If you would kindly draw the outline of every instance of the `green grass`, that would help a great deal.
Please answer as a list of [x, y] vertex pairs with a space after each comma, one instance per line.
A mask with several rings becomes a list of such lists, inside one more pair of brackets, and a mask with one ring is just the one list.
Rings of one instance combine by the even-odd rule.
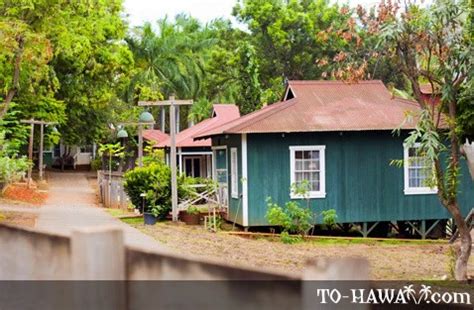
[[[409, 245], [423, 245], [442, 244], [446, 244], [446, 241], [442, 240], [417, 240], [409, 239], [405, 240], [399, 239], [382, 239], [358, 238], [350, 237], [352, 238], [334, 237], [325, 236], [318, 238], [310, 238], [294, 243], [299, 244], [304, 243], [308, 244], [312, 244], [316, 246], [329, 246], [350, 245], [359, 244], [388, 246]], [[254, 236], [253, 239], [258, 240], [267, 240], [272, 241], [281, 242], [280, 236], [278, 234], [274, 236]]]
[[121, 221], [130, 225], [137, 224], [143, 224], [143, 219], [142, 217], [139, 217], [135, 218], [122, 218]]
[[123, 209], [117, 209], [107, 208], [105, 209], [111, 216], [116, 217], [118, 217], [130, 215], [133, 215], [133, 212], [129, 211], [121, 210]]
[[307, 242], [316, 244], [321, 245], [348, 245], [355, 244], [378, 245], [423, 245], [432, 244], [435, 243], [431, 241], [419, 240], [414, 240], [406, 241], [397, 239], [389, 240], [391, 239], [379, 240], [375, 240], [360, 238], [349, 239], [337, 238], [323, 238], [319, 239], [315, 239], [309, 240]]

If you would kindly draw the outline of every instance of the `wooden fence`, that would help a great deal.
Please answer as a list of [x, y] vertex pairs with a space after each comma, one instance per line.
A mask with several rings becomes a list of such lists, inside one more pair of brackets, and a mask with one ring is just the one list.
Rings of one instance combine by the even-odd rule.
[[[224, 263], [175, 254], [165, 250], [133, 248], [125, 245], [122, 229], [113, 227], [77, 229], [68, 237], [0, 224], [0, 249], [9, 249], [0, 251], [0, 280], [89, 280], [85, 286], [87, 298], [69, 298], [67, 290], [68, 282], [60, 282], [60, 289], [52, 292], [56, 307], [58, 303], [64, 309], [143, 309], [143, 307], [153, 309], [201, 309], [216, 308], [217, 303], [221, 309], [238, 309], [240, 305], [248, 305], [247, 309], [276, 309], [287, 309], [314, 308], [315, 292], [305, 285], [306, 280], [366, 280], [368, 276], [368, 264], [366, 260], [355, 258], [342, 258], [320, 259], [308, 263], [302, 275], [267, 271], [263, 268], [245, 268], [228, 265]], [[23, 298], [29, 299], [36, 298], [32, 291], [9, 285], [10, 291], [0, 293], [2, 305], [7, 308]], [[137, 281], [114, 282], [116, 287], [112, 290], [106, 285], [107, 281], [89, 281], [92, 280], [180, 280], [176, 281], [136, 282]], [[211, 280], [198, 285], [194, 282], [180, 281], [183, 280]], [[38, 301], [44, 301], [50, 298], [43, 294]], [[44, 283], [45, 289], [49, 287], [49, 283]], [[175, 291], [177, 287], [186, 291]], [[73, 281], [79, 286], [81, 282]], [[238, 280], [246, 280], [245, 284]], [[209, 295], [209, 287], [213, 289]], [[72, 293], [77, 293], [78, 287]], [[251, 283], [258, 280], [263, 282]]]
[[104, 207], [109, 208], [116, 208], [126, 210], [130, 202], [129, 198], [125, 192], [123, 186], [123, 173], [112, 172], [110, 175], [107, 171], [98, 170], [97, 173], [97, 178], [99, 189], [99, 198]]

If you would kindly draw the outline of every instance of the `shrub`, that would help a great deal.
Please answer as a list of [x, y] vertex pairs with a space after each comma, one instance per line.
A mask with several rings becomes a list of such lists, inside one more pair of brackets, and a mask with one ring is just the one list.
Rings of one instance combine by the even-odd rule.
[[270, 224], [275, 225], [282, 226], [283, 232], [290, 233], [296, 233], [305, 236], [309, 230], [312, 226], [311, 222], [312, 220], [312, 213], [310, 209], [300, 207], [298, 203], [294, 201], [287, 202], [284, 207], [279, 206], [275, 203], [270, 198], [267, 200], [268, 210], [266, 216]]
[[188, 214], [192, 215], [196, 215], [200, 213], [200, 211], [198, 207], [192, 205], [191, 207], [190, 205], [186, 211]]
[[[142, 212], [151, 212], [152, 207], [157, 206], [161, 208], [161, 215], [166, 216], [171, 207], [171, 177], [170, 168], [164, 164], [159, 164], [155, 163], [144, 167], [137, 167], [124, 174], [124, 189], [134, 206]], [[146, 196], [142, 198], [142, 194], [146, 194]], [[144, 210], [142, 210], [142, 206], [144, 203]]]
[[26, 157], [17, 157], [12, 150], [9, 145], [5, 140], [5, 134], [2, 132], [0, 132], [0, 184], [6, 184], [18, 181], [24, 177], [26, 172], [30, 166], [30, 163]]
[[301, 236], [297, 235], [291, 235], [287, 232], [285, 231], [280, 234], [280, 239], [282, 243], [288, 244], [292, 244], [297, 243], [302, 241], [302, 240]]
[[[157, 161], [149, 164], [143, 167], [137, 167], [124, 174], [124, 189], [136, 209], [149, 213], [159, 213], [159, 217], [164, 218], [171, 210], [171, 171], [169, 167], [161, 161]], [[190, 197], [194, 197], [194, 189], [189, 185], [196, 184], [196, 180], [180, 175], [178, 178], [178, 196], [182, 199], [186, 199]], [[144, 203], [144, 210], [141, 209]], [[145, 193], [145, 197], [140, 196]]]
[[[267, 203], [268, 209], [266, 215], [266, 217], [270, 224], [277, 225], [282, 227], [281, 240], [285, 243], [293, 243], [299, 241], [296, 239], [291, 239], [289, 233], [295, 233], [304, 237], [308, 232], [311, 229], [313, 220], [317, 216], [310, 210], [310, 199], [308, 193], [309, 186], [307, 182], [302, 182], [300, 185], [292, 184], [290, 190], [306, 200], [307, 207], [301, 207], [297, 201], [289, 201], [282, 207], [272, 201], [271, 197], [267, 198]], [[337, 219], [337, 215], [335, 209], [329, 209], [321, 212], [324, 224], [330, 227], [336, 223]]]

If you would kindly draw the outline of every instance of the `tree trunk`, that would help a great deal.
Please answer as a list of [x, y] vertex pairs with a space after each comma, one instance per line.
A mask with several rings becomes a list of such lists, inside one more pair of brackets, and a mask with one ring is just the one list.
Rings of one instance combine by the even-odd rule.
[[468, 278], [467, 266], [471, 252], [472, 242], [470, 230], [463, 217], [459, 210], [459, 207], [456, 205], [450, 205], [446, 208], [448, 208], [452, 215], [459, 232], [460, 246], [460, 251], [456, 261], [455, 268], [455, 280], [467, 280]]
[[[453, 218], [458, 228], [460, 237], [461, 246], [459, 255], [457, 258], [455, 269], [455, 278], [459, 281], [468, 279], [467, 268], [468, 263], [471, 252], [472, 243], [470, 231], [461, 213], [457, 200], [457, 180], [453, 180], [449, 179], [447, 188], [448, 200], [447, 208], [453, 216]], [[455, 171], [459, 170], [459, 165], [460, 147], [458, 137], [456, 133], [456, 129], [453, 124], [450, 124], [450, 135], [451, 147], [450, 151], [451, 155], [450, 163], [451, 167], [452, 177], [457, 178]], [[448, 108], [450, 119], [454, 121], [456, 118], [456, 110], [457, 105], [455, 101], [449, 101]]]
[[23, 58], [24, 44], [25, 44], [23, 36], [19, 35], [16, 39], [18, 46], [15, 52], [14, 63], [13, 75], [12, 82], [12, 87], [8, 91], [2, 106], [0, 109], [0, 120], [7, 112], [11, 102], [14, 96], [19, 89], [20, 71], [22, 56]]

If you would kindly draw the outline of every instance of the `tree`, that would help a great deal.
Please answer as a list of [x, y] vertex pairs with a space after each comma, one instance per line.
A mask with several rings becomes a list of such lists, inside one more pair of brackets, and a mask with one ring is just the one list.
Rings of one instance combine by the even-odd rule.
[[[1, 0], [0, 5], [0, 38], [2, 42], [2, 46], [0, 50], [0, 83], [1, 87], [0, 98], [0, 120], [4, 117], [15, 97], [21, 91], [27, 91], [34, 92], [33, 88], [39, 86], [43, 83], [48, 82], [50, 71], [47, 63], [51, 60], [53, 55], [50, 42], [46, 37], [41, 26], [42, 21], [49, 21], [56, 16], [62, 1], [39, 1], [27, 0], [17, 1]], [[51, 92], [47, 89], [42, 89], [42, 92], [35, 92], [38, 97], [50, 96]]]
[[16, 103], [14, 114], [16, 118], [38, 118], [59, 123], [64, 142], [68, 144], [81, 144], [89, 142], [101, 136], [110, 115], [109, 111], [116, 102], [133, 60], [127, 46], [123, 43], [126, 27], [121, 17], [122, 7], [122, 0], [107, 1], [103, 0], [91, 2], [86, 1], [48, 0], [25, 0], [13, 1], [5, 0], [0, 2], [0, 36], [5, 44], [0, 51], [0, 83], [5, 93], [0, 95], [3, 102], [1, 106], [0, 119], [6, 113], [12, 103]]
[[[406, 141], [408, 145], [419, 142], [423, 152], [434, 164], [433, 175], [438, 191], [439, 200], [452, 216], [460, 234], [461, 244], [455, 267], [455, 276], [457, 280], [467, 280], [467, 265], [471, 252], [471, 235], [462, 215], [457, 197], [460, 171], [460, 139], [466, 134], [467, 124], [466, 119], [472, 120], [472, 111], [466, 108], [466, 99], [472, 91], [469, 86], [472, 80], [473, 51], [472, 38], [472, 29], [469, 20], [472, 16], [468, 1], [438, 0], [425, 10], [414, 4], [408, 4], [401, 13], [400, 7], [390, 1], [380, 3], [377, 12], [373, 11], [369, 14], [361, 8], [357, 10], [359, 23], [368, 27], [370, 36], [378, 40], [380, 46], [384, 47], [378, 51], [394, 61], [409, 83], [412, 95], [421, 108], [421, 113], [417, 115], [418, 123], [415, 130], [411, 131]], [[366, 66], [360, 64], [368, 61], [365, 57], [359, 60], [359, 65], [355, 64], [350, 55], [342, 54], [337, 60], [339, 65], [334, 76], [354, 81], [367, 77]], [[427, 82], [433, 90], [433, 95], [440, 94], [440, 101], [437, 105], [425, 100], [421, 92], [421, 86]], [[343, 36], [348, 39], [357, 39], [356, 26], [346, 31]], [[345, 68], [354, 69], [338, 76], [337, 71]], [[377, 57], [373, 53], [367, 57]], [[443, 157], [448, 158], [443, 165]]]
[[[216, 41], [213, 37], [213, 33], [207, 25], [202, 25], [197, 19], [184, 15], [178, 15], [173, 23], [166, 18], [158, 20], [156, 24], [156, 31], [149, 22], [140, 27], [135, 28], [126, 40], [134, 55], [136, 63], [134, 74], [127, 93], [127, 101], [132, 102], [139, 100], [158, 100], [173, 94], [180, 98], [190, 98], [195, 100], [207, 97], [204, 90], [205, 68], [210, 52]], [[185, 107], [179, 109], [182, 121], [186, 121], [189, 108]]]
[[322, 70], [314, 65], [314, 61], [325, 55], [335, 54], [339, 47], [327, 44], [319, 44], [316, 33], [326, 29], [333, 23], [343, 22], [345, 19], [341, 16], [337, 5], [330, 5], [328, 1], [300, 0], [249, 0], [235, 6], [233, 14], [240, 21], [247, 25], [251, 34], [251, 43], [256, 49], [257, 57], [260, 62], [263, 88], [270, 88], [270, 79], [278, 77], [292, 79], [314, 79], [319, 78]]
[[247, 114], [260, 108], [261, 106], [261, 102], [262, 88], [260, 82], [259, 66], [256, 54], [255, 49], [251, 44], [244, 42], [238, 51], [237, 66], [237, 81], [239, 81], [239, 91], [236, 100], [242, 114]]

